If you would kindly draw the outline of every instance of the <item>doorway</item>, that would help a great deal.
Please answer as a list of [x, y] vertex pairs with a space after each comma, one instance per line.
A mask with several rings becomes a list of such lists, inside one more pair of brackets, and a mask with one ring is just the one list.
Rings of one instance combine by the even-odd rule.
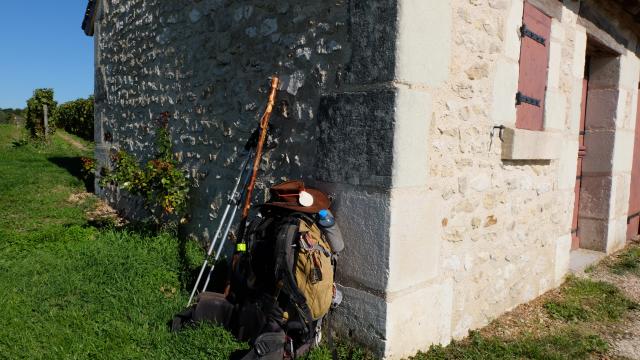
[[621, 56], [590, 37], [587, 44], [585, 67], [583, 82], [579, 137], [579, 147], [576, 173], [575, 200], [572, 228], [572, 250], [583, 249], [607, 252], [615, 235], [615, 227], [618, 220], [612, 213], [612, 197], [614, 193], [614, 183], [620, 176], [614, 177], [613, 168], [614, 151], [617, 129], [616, 120], [618, 103], [620, 95], [620, 70]]
[[585, 65], [584, 77], [582, 83], [581, 109], [580, 116], [579, 139], [579, 144], [577, 166], [575, 187], [574, 191], [575, 195], [575, 199], [572, 226], [571, 232], [572, 236], [572, 245], [571, 250], [575, 250], [580, 248], [580, 239], [578, 231], [579, 225], [580, 190], [581, 192], [583, 162], [587, 152], [585, 139], [586, 135], [585, 129], [587, 109], [587, 104], [589, 84], [589, 79], [591, 56], [587, 54]]
[[639, 96], [637, 105], [639, 110], [636, 116], [635, 136], [634, 143], [632, 170], [631, 171], [629, 206], [629, 211], [627, 221], [627, 239], [631, 239], [639, 234], [640, 220], [640, 96]]

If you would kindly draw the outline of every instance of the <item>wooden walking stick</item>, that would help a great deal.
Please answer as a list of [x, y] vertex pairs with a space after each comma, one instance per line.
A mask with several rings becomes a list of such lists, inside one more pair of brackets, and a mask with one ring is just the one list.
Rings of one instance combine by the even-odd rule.
[[[248, 218], [251, 205], [252, 194], [254, 189], [262, 157], [264, 144], [266, 140], [269, 123], [274, 106], [275, 106], [276, 94], [279, 83], [279, 77], [274, 76], [271, 81], [271, 88], [266, 109], [260, 121], [260, 134], [256, 148], [252, 171], [251, 175], [245, 196], [241, 221], [240, 225], [240, 229], [244, 230], [244, 225]], [[242, 231], [239, 234], [241, 240], [243, 236]]]
[[[269, 121], [275, 105], [276, 93], [280, 82], [278, 76], [273, 76], [271, 80], [271, 86], [266, 109], [260, 121], [260, 131], [254, 155], [254, 159], [248, 184], [246, 189], [244, 203], [242, 209], [242, 217], [237, 232], [238, 236], [235, 240], [236, 244], [236, 252], [232, 258], [231, 263], [231, 269], [235, 269], [240, 258], [238, 253], [246, 252], [247, 249], [244, 240], [244, 234], [247, 224], [251, 203], [252, 194], [254, 189], [266, 139], [269, 125]], [[231, 278], [228, 277], [226, 286], [224, 292], [225, 296], [229, 295], [231, 291]]]

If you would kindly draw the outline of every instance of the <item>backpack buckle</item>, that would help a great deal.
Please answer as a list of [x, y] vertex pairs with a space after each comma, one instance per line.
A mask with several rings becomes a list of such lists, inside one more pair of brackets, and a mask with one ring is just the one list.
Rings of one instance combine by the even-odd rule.
[[263, 356], [269, 353], [270, 352], [270, 348], [267, 342], [259, 342], [254, 345], [254, 347], [256, 352], [259, 356]]

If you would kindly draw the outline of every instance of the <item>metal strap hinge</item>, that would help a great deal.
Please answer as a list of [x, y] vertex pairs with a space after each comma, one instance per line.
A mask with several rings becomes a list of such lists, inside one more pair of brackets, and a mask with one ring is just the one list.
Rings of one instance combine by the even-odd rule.
[[640, 212], [635, 212], [637, 213], [630, 214], [627, 218], [627, 224], [629, 224], [632, 219], [636, 217], [640, 216]]
[[522, 105], [520, 104], [525, 103], [538, 107], [540, 107], [540, 100], [525, 95], [520, 92], [517, 92], [516, 97], [516, 105]]
[[524, 37], [528, 37], [541, 44], [546, 47], [546, 39], [542, 36], [532, 31], [525, 24], [520, 28], [521, 36]]

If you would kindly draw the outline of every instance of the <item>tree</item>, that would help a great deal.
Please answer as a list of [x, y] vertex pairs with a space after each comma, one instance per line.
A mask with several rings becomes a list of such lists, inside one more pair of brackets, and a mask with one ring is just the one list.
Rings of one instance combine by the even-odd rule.
[[[40, 138], [44, 137], [44, 113], [43, 106], [47, 105], [50, 116], [55, 111], [57, 104], [54, 100], [54, 90], [45, 88], [43, 89], [36, 89], [32, 97], [27, 102], [26, 127], [33, 138]], [[53, 121], [49, 122], [49, 130], [51, 133], [55, 129]], [[50, 120], [54, 120], [52, 116]]]
[[24, 110], [22, 109], [17, 109], [7, 108], [5, 109], [0, 109], [0, 124], [14, 124], [16, 123], [14, 122], [24, 117], [23, 116]]

